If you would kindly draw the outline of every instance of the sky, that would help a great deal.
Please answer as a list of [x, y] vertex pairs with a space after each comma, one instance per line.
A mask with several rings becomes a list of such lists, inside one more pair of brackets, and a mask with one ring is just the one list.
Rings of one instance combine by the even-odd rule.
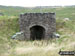
[[66, 6], [71, 5], [75, 5], [75, 0], [0, 0], [0, 5], [12, 6], [16, 6], [29, 7], [42, 6], [63, 6], [68, 5]]

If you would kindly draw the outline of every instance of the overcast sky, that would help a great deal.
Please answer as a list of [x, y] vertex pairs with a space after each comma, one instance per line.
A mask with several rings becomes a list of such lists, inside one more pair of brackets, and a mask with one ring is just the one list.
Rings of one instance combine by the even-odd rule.
[[59, 6], [62, 5], [60, 6], [69, 5], [75, 5], [75, 0], [0, 0], [0, 5], [15, 6], [19, 6], [28, 7], [41, 6]]

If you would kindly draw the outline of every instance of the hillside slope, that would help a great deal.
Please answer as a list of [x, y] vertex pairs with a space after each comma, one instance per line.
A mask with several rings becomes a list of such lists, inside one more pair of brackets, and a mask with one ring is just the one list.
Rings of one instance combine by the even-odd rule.
[[0, 12], [1, 12], [8, 16], [20, 16], [18, 15], [22, 13], [33, 12], [55, 12], [56, 13], [56, 17], [59, 18], [63, 19], [63, 18], [67, 17], [73, 19], [74, 19], [75, 15], [75, 6], [62, 7], [58, 7], [54, 8], [56, 7], [50, 8], [52, 7], [48, 8], [50, 7], [46, 8], [40, 8], [36, 7], [32, 8], [28, 8], [24, 7], [26, 8], [22, 7], [18, 7], [8, 6], [0, 6]]
[[[56, 12], [56, 28], [57, 30], [55, 31], [61, 35], [59, 39], [54, 39], [49, 41], [43, 40], [39, 41], [35, 40], [36, 41], [23, 41], [13, 40], [12, 41], [11, 36], [17, 32], [19, 32], [19, 26], [18, 22], [19, 16], [17, 16], [21, 13], [30, 12], [40, 12], [40, 9], [38, 8], [31, 9], [27, 8], [18, 8], [14, 7], [16, 8], [7, 7], [1, 8], [0, 6], [0, 12], [5, 14], [5, 16], [0, 16], [0, 56], [60, 56], [58, 53], [60, 49], [63, 50], [75, 50], [75, 7], [65, 7], [61, 8], [63, 7], [55, 8], [45, 8], [41, 9], [41, 12]], [[68, 21], [64, 21], [64, 18], [69, 18], [70, 20]]]

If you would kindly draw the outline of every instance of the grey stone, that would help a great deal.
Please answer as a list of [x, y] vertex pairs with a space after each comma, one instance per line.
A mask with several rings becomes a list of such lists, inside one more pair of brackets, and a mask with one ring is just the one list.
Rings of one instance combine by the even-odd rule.
[[20, 31], [23, 31], [24, 33], [24, 38], [21, 37], [20, 39], [27, 40], [33, 40], [38, 39], [36, 40], [43, 39], [47, 39], [47, 40], [51, 38], [52, 38], [53, 32], [57, 31], [56, 30], [56, 26], [55, 13], [24, 13], [26, 14], [21, 14], [19, 20], [20, 27]]
[[60, 34], [56, 33], [54, 33], [53, 36], [55, 38], [60, 38]]
[[24, 33], [22, 32], [18, 32], [11, 37], [11, 38], [15, 40], [17, 39], [18, 40], [23, 40], [24, 36]]

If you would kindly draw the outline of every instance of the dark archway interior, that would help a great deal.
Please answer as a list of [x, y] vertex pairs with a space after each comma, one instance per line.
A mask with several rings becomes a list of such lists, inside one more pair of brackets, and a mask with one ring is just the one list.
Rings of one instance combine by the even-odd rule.
[[45, 29], [41, 26], [36, 25], [36, 26], [31, 27], [30, 30], [30, 36], [31, 40], [40, 40], [44, 38], [45, 34]]

